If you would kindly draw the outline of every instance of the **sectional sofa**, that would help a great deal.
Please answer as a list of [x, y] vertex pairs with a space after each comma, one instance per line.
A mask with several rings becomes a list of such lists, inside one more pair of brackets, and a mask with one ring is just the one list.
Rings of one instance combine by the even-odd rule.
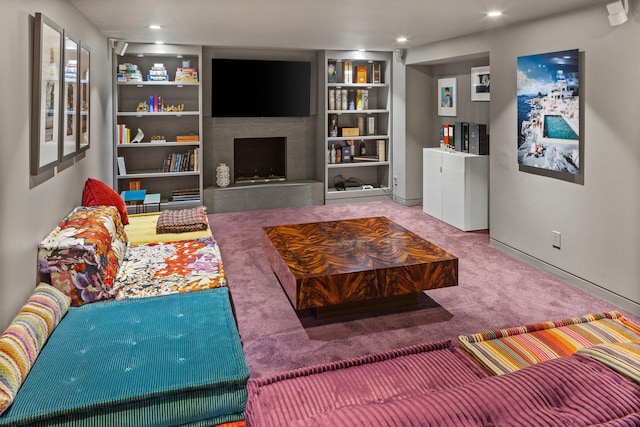
[[264, 378], [251, 378], [248, 383], [247, 424], [251, 426], [507, 426], [640, 426], [640, 328], [615, 311], [515, 328], [459, 337], [457, 342], [448, 340], [291, 371]]
[[[0, 337], [0, 427], [25, 425], [86, 426], [123, 425], [170, 425], [214, 426], [219, 424], [258, 426], [587, 426], [640, 426], [640, 328], [615, 311], [469, 335], [301, 369], [262, 378], [250, 378], [242, 350], [220, 254], [203, 211], [189, 210], [123, 218], [123, 212], [114, 207], [100, 205], [76, 207], [40, 244], [38, 255], [42, 281], [7, 330]], [[158, 233], [160, 225], [167, 225], [169, 233]]]
[[[113, 206], [80, 206], [72, 211], [40, 244], [38, 256], [42, 282], [0, 339], [0, 426], [37, 425], [103, 426], [108, 425], [174, 425], [211, 426], [243, 420], [247, 395], [246, 384], [249, 374], [239, 338], [219, 251], [206, 221], [206, 211], [186, 210], [125, 219], [132, 232], [126, 233], [121, 212]], [[170, 233], [157, 234], [161, 218], [165, 218]], [[185, 224], [198, 228], [192, 231], [175, 228]], [[129, 242], [129, 234], [137, 240]], [[173, 223], [166, 217], [180, 220]]]

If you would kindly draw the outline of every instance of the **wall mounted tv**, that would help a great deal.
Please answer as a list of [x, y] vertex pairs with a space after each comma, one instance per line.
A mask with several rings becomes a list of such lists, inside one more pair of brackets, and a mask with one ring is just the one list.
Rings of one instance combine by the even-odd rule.
[[300, 61], [243, 60], [233, 59], [221, 59], [213, 58], [212, 63], [212, 117], [302, 117], [310, 115], [310, 95], [311, 63]]

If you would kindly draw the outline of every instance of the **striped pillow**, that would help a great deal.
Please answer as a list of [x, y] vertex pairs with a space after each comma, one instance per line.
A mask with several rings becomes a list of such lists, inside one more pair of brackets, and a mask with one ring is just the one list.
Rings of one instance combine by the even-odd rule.
[[0, 415], [4, 412], [11, 404], [49, 336], [69, 309], [70, 299], [60, 291], [50, 285], [42, 283], [37, 287], [32, 295], [0, 338]]
[[587, 348], [579, 349], [577, 353], [591, 358], [605, 365], [636, 383], [640, 386], [640, 341], [638, 342], [628, 342], [608, 344], [602, 344]]
[[596, 313], [583, 316], [513, 328], [491, 331], [458, 337], [459, 345], [491, 375], [505, 374], [539, 362], [572, 355], [579, 349], [599, 344], [640, 341], [640, 327], [632, 323], [615, 310], [610, 312]]

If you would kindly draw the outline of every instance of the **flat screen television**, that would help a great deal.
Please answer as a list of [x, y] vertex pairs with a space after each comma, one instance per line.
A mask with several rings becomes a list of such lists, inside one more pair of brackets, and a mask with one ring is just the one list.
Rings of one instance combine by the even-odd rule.
[[213, 58], [212, 63], [212, 117], [304, 117], [310, 115], [310, 87], [311, 63], [302, 61], [245, 60], [231, 59], [221, 59]]

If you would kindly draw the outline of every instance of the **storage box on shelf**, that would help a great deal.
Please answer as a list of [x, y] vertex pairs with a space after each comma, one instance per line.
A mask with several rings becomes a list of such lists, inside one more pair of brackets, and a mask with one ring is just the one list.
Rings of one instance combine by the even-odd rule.
[[201, 138], [202, 132], [202, 90], [198, 77], [198, 70], [202, 69], [201, 58], [201, 47], [193, 46], [130, 44], [125, 56], [114, 56], [114, 92], [116, 121], [114, 135], [115, 155], [124, 165], [124, 170], [118, 170], [116, 158], [114, 162], [118, 192], [131, 189], [132, 183], [150, 193], [161, 194], [161, 208], [183, 208], [202, 204]]
[[320, 101], [321, 105], [320, 111], [324, 111], [324, 131], [322, 149], [326, 204], [360, 201], [384, 200], [390, 196], [390, 163], [391, 143], [390, 132], [391, 114], [390, 103], [391, 79], [390, 54], [384, 53], [350, 52], [321, 52], [319, 61], [325, 95]]

